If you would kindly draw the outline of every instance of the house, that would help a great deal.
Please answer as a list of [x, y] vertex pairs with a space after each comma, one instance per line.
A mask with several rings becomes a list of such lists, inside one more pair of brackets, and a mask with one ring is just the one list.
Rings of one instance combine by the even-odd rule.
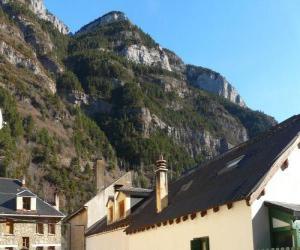
[[296, 249], [300, 248], [300, 120], [300, 116], [295, 116], [275, 126], [265, 133], [234, 148], [199, 167], [193, 169], [177, 180], [168, 185], [168, 175], [167, 162], [162, 158], [156, 162], [156, 189], [135, 205], [135, 209], [120, 202], [131, 195], [120, 189], [115, 189], [115, 195], [107, 199], [107, 216], [86, 231], [86, 250], [154, 250], [252, 250], [269, 249], [273, 248]]
[[16, 179], [0, 178], [0, 249], [11, 250], [15, 249], [48, 250], [61, 249], [61, 221], [64, 216], [59, 210], [59, 200], [57, 195], [55, 207], [42, 200], [25, 186], [25, 180], [21, 181]]
[[132, 177], [131, 172], [126, 173], [116, 180], [108, 185], [106, 185], [105, 178], [105, 164], [103, 160], [98, 160], [96, 166], [96, 176], [97, 194], [91, 199], [78, 209], [65, 218], [64, 222], [67, 226], [66, 239], [68, 245], [68, 249], [77, 250], [81, 250], [85, 249], [85, 233], [86, 229], [91, 227], [97, 222], [102, 219], [106, 216], [106, 202], [111, 195], [114, 195], [116, 185], [117, 186], [131, 186], [132, 181]]

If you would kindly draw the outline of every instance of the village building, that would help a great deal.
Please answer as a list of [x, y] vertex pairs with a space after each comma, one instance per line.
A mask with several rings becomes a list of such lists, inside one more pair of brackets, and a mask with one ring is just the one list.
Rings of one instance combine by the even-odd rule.
[[275, 126], [265, 133], [234, 148], [201, 166], [194, 168], [177, 180], [169, 184], [167, 162], [162, 158], [156, 162], [156, 186], [154, 192], [121, 186], [115, 188], [115, 193], [106, 199], [106, 216], [86, 230], [86, 250], [93, 250], [204, 250], [258, 250], [275, 248], [294, 249], [299, 249], [300, 245], [300, 129], [300, 116], [295, 116]]
[[87, 229], [92, 227], [93, 225], [106, 216], [106, 203], [110, 196], [114, 195], [116, 186], [131, 186], [132, 182], [132, 175], [130, 171], [124, 174], [116, 180], [111, 183], [105, 179], [105, 163], [103, 160], [99, 160], [96, 165], [95, 170], [97, 193], [95, 196], [78, 209], [72, 213], [64, 219], [64, 223], [66, 227], [65, 240], [67, 243], [67, 249], [74, 250], [82, 250], [86, 249], [85, 233]]
[[59, 197], [55, 196], [55, 205], [51, 205], [41, 199], [35, 194], [28, 189], [25, 185], [25, 178], [21, 181], [16, 179], [0, 178], [0, 249], [11, 250], [25, 249], [32, 250], [61, 250], [61, 221], [64, 216], [59, 210]]

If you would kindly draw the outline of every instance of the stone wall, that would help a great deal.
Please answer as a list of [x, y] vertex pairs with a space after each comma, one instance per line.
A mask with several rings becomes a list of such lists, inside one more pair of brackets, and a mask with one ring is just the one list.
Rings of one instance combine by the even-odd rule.
[[14, 222], [14, 235], [7, 235], [5, 232], [5, 223], [1, 222], [0, 225], [0, 249], [5, 249], [5, 247], [12, 247], [15, 249], [22, 249], [22, 243], [23, 237], [29, 237], [30, 250], [35, 250], [39, 246], [43, 246], [45, 250], [49, 246], [53, 246], [57, 249], [61, 249], [61, 224], [59, 223], [56, 224], [56, 234], [51, 236], [48, 232], [48, 224], [44, 221], [44, 235], [37, 234], [36, 229], [36, 222]]

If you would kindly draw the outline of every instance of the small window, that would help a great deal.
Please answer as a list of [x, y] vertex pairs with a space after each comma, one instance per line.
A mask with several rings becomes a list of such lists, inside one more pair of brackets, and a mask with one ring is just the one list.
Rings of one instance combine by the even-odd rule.
[[226, 166], [218, 172], [218, 175], [220, 175], [234, 169], [238, 167], [238, 165], [242, 160], [245, 156], [246, 155], [243, 155], [239, 157], [226, 163]]
[[119, 216], [120, 218], [124, 218], [125, 216], [125, 204], [124, 200], [122, 201], [120, 201], [119, 204]]
[[14, 223], [12, 222], [6, 222], [5, 233], [11, 235], [15, 234], [14, 233]]
[[42, 223], [37, 223], [36, 226], [36, 233], [39, 234], [44, 234], [44, 224]]
[[5, 250], [14, 250], [13, 247], [6, 247]]
[[36, 250], [44, 250], [44, 247], [38, 246], [40, 247], [36, 247]]
[[26, 210], [31, 210], [31, 198], [29, 197], [23, 197], [23, 209]]
[[191, 250], [209, 250], [209, 239], [208, 237], [204, 237], [202, 238], [198, 238], [191, 241]]
[[23, 248], [29, 249], [29, 237], [23, 237], [22, 240], [22, 244]]
[[56, 230], [56, 225], [54, 224], [48, 224], [48, 234], [55, 235], [56, 231], [55, 228]]
[[55, 247], [54, 246], [50, 246], [49, 245], [48, 250], [55, 250]]
[[113, 221], [113, 207], [111, 207], [113, 206], [109, 207], [109, 210], [108, 221], [111, 222]]

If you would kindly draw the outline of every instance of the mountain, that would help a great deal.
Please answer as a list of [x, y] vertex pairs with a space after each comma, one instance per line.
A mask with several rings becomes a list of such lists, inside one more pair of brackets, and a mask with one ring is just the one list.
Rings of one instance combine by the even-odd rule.
[[95, 180], [94, 167], [97, 159], [103, 159], [106, 165], [106, 178], [109, 180], [119, 175], [122, 171], [131, 170], [135, 171], [135, 184], [144, 187], [151, 185], [155, 160], [162, 152], [169, 163], [171, 178], [176, 178], [184, 171], [214, 156], [219, 154], [265, 130], [276, 123], [274, 119], [260, 112], [249, 109], [235, 88], [220, 74], [212, 70], [197, 66], [187, 65], [173, 52], [160, 46], [147, 34], [134, 24], [121, 12], [111, 12], [86, 25], [73, 35], [68, 34], [66, 26], [46, 10], [42, 1], [8, 1], [0, 0], [0, 108], [6, 123], [0, 131], [0, 176], [19, 178], [25, 174], [28, 183], [36, 193], [48, 200], [53, 199], [53, 192], [60, 191], [63, 208], [69, 212], [95, 194]]

